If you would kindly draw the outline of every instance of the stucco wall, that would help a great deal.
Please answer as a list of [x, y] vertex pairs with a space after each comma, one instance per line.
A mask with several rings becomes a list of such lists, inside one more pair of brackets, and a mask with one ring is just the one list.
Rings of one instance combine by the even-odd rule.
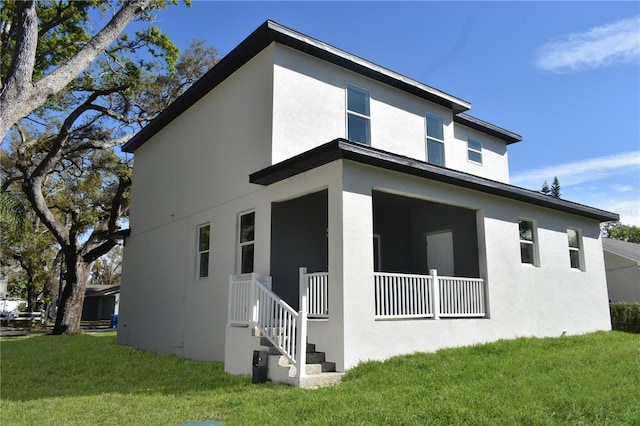
[[[249, 183], [248, 175], [269, 165], [271, 124], [273, 49], [268, 47], [136, 151], [134, 171], [130, 222], [131, 234], [125, 247], [118, 342], [150, 350], [173, 353], [195, 359], [223, 361], [229, 275], [233, 273], [236, 265], [237, 219], [239, 212], [256, 209], [256, 251], [267, 258], [255, 258], [256, 270], [268, 269], [268, 229], [271, 216], [259, 204], [258, 186]], [[196, 279], [196, 262], [197, 226], [205, 223], [211, 224], [211, 248], [209, 278]]]
[[[275, 163], [337, 138], [346, 138], [346, 86], [352, 84], [370, 92], [370, 106], [371, 146], [380, 149], [421, 160], [426, 161], [425, 131], [425, 118], [427, 113], [439, 116], [444, 120], [445, 158], [447, 167], [504, 182], [509, 182], [506, 143], [495, 138], [453, 122], [452, 111], [407, 93], [284, 46], [275, 45], [274, 90], [273, 159]], [[483, 166], [468, 161], [467, 143], [468, 136], [483, 142]]]
[[[435, 350], [439, 348], [471, 344], [521, 336], [556, 336], [610, 329], [604, 269], [598, 223], [580, 217], [430, 181], [345, 161], [343, 171], [345, 191], [342, 196], [349, 201], [343, 214], [345, 232], [343, 290], [344, 297], [345, 337], [344, 367], [348, 369], [364, 359], [382, 359], [396, 354]], [[481, 275], [488, 280], [490, 315], [489, 319], [460, 319], [393, 321], [373, 321], [374, 307], [371, 299], [373, 279], [366, 266], [372, 264], [371, 236], [366, 218], [372, 188], [410, 195], [479, 211], [478, 235], [480, 250], [479, 258]], [[540, 267], [521, 264], [517, 220], [522, 217], [536, 219], [538, 228]], [[583, 237], [584, 271], [570, 269], [566, 230], [569, 226], [580, 230]]]

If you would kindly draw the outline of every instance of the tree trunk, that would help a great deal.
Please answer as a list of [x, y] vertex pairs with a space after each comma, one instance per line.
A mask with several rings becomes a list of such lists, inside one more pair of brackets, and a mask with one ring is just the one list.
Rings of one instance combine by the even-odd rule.
[[76, 253], [71, 254], [67, 253], [65, 257], [66, 268], [65, 279], [66, 283], [59, 302], [55, 325], [52, 334], [56, 335], [65, 334], [71, 335], [79, 333], [80, 329], [80, 324], [86, 287], [91, 269], [93, 263], [87, 263]]

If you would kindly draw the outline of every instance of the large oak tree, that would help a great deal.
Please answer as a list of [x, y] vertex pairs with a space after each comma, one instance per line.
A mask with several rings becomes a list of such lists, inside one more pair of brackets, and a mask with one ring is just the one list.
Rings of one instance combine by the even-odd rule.
[[[78, 332], [87, 280], [94, 262], [115, 247], [121, 220], [128, 212], [128, 190], [131, 182], [130, 164], [111, 149], [125, 142], [216, 61], [216, 51], [197, 43], [177, 64], [179, 52], [175, 45], [153, 25], [153, 11], [168, 5], [165, 1], [138, 0], [124, 2], [91, 0], [82, 2], [66, 1], [3, 3], [0, 12], [1, 70], [0, 115], [0, 133], [3, 137], [3, 190], [21, 190], [44, 226], [53, 234], [64, 256], [64, 285], [53, 334], [73, 334]], [[135, 20], [139, 31], [123, 33], [124, 28]], [[92, 30], [101, 19], [106, 22], [100, 31]], [[197, 47], [206, 52], [193, 55]]]

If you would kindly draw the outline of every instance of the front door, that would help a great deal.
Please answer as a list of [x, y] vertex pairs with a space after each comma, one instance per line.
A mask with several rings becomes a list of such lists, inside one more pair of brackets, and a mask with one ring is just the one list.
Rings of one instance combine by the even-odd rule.
[[454, 261], [453, 238], [452, 231], [439, 231], [441, 232], [430, 233], [426, 234], [427, 270], [436, 269], [439, 275], [446, 276], [454, 276]]

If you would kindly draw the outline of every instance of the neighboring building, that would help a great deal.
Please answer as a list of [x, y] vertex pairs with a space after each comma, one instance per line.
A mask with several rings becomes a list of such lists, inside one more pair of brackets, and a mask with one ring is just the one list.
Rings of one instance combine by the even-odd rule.
[[86, 321], [98, 321], [111, 320], [113, 314], [117, 315], [119, 310], [120, 286], [118, 285], [113, 286], [97, 285], [87, 285], [83, 307], [81, 320]]
[[[269, 377], [303, 386], [313, 386], [307, 374], [332, 367], [318, 353], [305, 355], [301, 342], [314, 343], [306, 351], [323, 352], [341, 373], [363, 360], [384, 359], [395, 355], [525, 336], [557, 336], [611, 329], [599, 221], [618, 220], [618, 215], [509, 185], [507, 146], [521, 141], [521, 136], [466, 114], [469, 103], [268, 20], [126, 145], [125, 152], [136, 152], [130, 217], [131, 233], [125, 246], [117, 342], [147, 350], [169, 353], [197, 360], [224, 361], [226, 372], [251, 375], [254, 350], [262, 347], [253, 334], [265, 335], [287, 357], [270, 361]], [[297, 368], [277, 368], [278, 362]]]
[[613, 302], [617, 302], [640, 303], [640, 244], [627, 242], [606, 238], [602, 239], [604, 254], [609, 300]]

